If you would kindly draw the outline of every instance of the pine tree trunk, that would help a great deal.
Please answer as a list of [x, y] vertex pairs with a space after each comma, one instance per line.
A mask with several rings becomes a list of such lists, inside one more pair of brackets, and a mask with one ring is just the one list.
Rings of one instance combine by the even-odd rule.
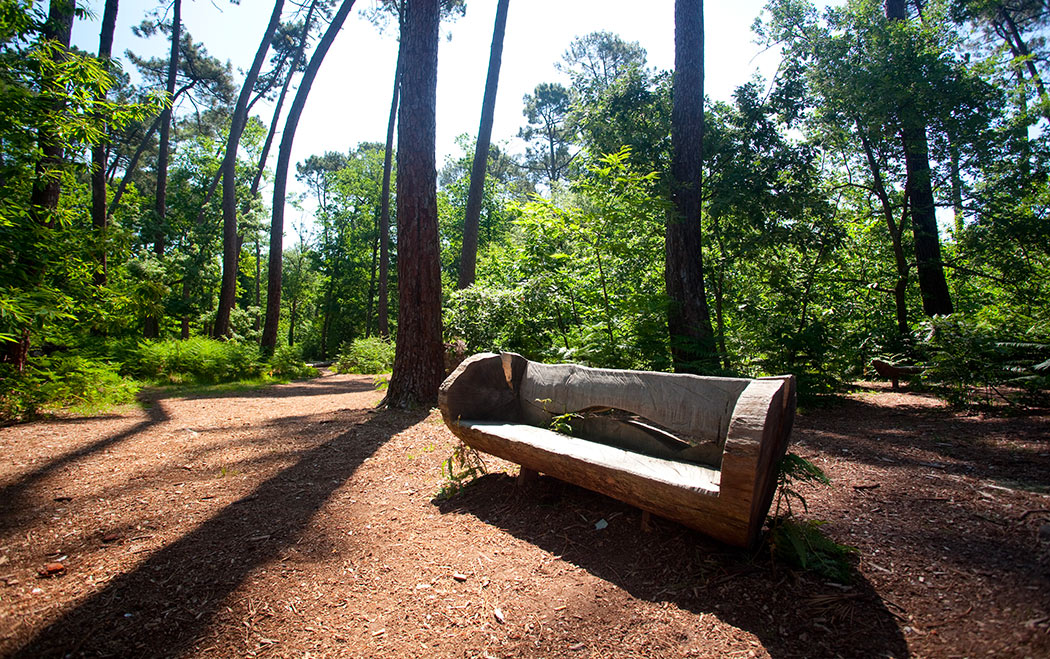
[[[926, 123], [919, 110], [908, 102], [897, 109], [901, 142], [905, 156], [906, 178], [906, 195], [911, 206], [912, 226], [918, 274], [918, 280], [924, 311], [928, 316], [952, 314], [953, 306], [942, 263], [932, 187], [932, 174], [929, 163]], [[887, 18], [893, 21], [906, 21], [906, 7], [903, 0], [886, 0], [885, 9]]]
[[703, 49], [703, 0], [675, 0], [675, 70], [672, 94], [672, 199], [674, 207], [668, 218], [665, 237], [665, 284], [670, 303], [668, 317], [672, 359], [676, 372], [700, 372], [717, 368], [718, 361], [705, 290], [702, 259], [702, 231], [701, 227], [704, 114], [703, 103], [704, 68]]
[[[166, 87], [168, 103], [161, 116], [157, 171], [157, 179], [155, 205], [155, 218], [154, 253], [159, 257], [164, 255], [166, 236], [166, 202], [168, 155], [178, 65], [181, 34], [181, 0], [173, 0], [173, 13], [170, 51]], [[159, 334], [159, 318], [147, 314], [144, 325], [144, 338], [157, 338]]]
[[242, 87], [231, 122], [222, 168], [223, 172], [222, 197], [223, 225], [223, 266], [221, 287], [214, 331], [215, 338], [227, 337], [230, 332], [230, 316], [235, 303], [239, 253], [236, 200], [236, 164], [240, 138], [248, 119], [248, 105], [257, 79], [273, 36], [279, 24], [284, 0], [276, 0], [270, 19]]
[[[270, 352], [275, 350], [280, 313], [283, 259], [284, 208], [291, 151], [297, 126], [314, 81], [327, 53], [351, 10], [355, 0], [344, 0], [313, 53], [301, 80], [287, 118], [282, 136], [275, 175], [270, 237], [266, 316], [261, 344], [263, 351]], [[327, 348], [322, 344], [322, 353]]]
[[253, 197], [258, 192], [261, 180], [272, 144], [285, 99], [289, 90], [292, 80], [302, 61], [313, 22], [313, 16], [318, 0], [314, 0], [311, 4], [304, 21], [303, 32], [277, 101], [264, 145], [261, 153], [258, 167], [252, 183], [250, 195]]
[[407, 0], [402, 38], [404, 54], [398, 136], [397, 178], [398, 262], [399, 313], [394, 366], [385, 403], [392, 408], [434, 404], [444, 374], [441, 314], [441, 287], [436, 190], [435, 124], [440, 4], [439, 0]]
[[476, 273], [476, 262], [479, 239], [479, 223], [494, 115], [494, 109], [498, 84], [509, 0], [498, 0], [479, 130], [471, 174], [468, 196], [464, 219], [463, 239], [459, 270], [458, 288], [462, 290], [474, 284]]
[[380, 254], [379, 267], [377, 329], [380, 336], [386, 339], [389, 335], [389, 321], [388, 317], [389, 301], [389, 265], [390, 261], [389, 248], [390, 217], [391, 177], [395, 131], [399, 103], [400, 81], [402, 62], [403, 42], [399, 46], [397, 63], [395, 69], [393, 91], [387, 130], [382, 189], [381, 210], [379, 233], [380, 237]]
[[[92, 146], [92, 167], [91, 171], [92, 205], [91, 210], [92, 224], [95, 234], [97, 261], [93, 275], [93, 283], [97, 286], [104, 286], [108, 281], [107, 236], [107, 215], [106, 195], [107, 191], [106, 180], [107, 148], [102, 143]], [[119, 0], [106, 0], [102, 23], [98, 53], [98, 58], [105, 68], [109, 68]], [[104, 100], [104, 96], [100, 96], [100, 100]]]

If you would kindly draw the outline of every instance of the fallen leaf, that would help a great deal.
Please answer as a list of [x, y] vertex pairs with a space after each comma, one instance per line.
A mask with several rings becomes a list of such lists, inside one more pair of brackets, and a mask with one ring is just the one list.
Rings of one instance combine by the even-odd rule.
[[53, 562], [45, 565], [42, 569], [37, 572], [40, 577], [51, 577], [65, 572], [66, 570], [65, 566], [61, 563], [57, 562]]
[[505, 624], [505, 618], [503, 613], [500, 608], [495, 608], [493, 612], [496, 620], [501, 624]]
[[458, 581], [463, 582], [467, 580], [467, 575], [460, 573], [457, 572], [452, 575], [454, 580]]

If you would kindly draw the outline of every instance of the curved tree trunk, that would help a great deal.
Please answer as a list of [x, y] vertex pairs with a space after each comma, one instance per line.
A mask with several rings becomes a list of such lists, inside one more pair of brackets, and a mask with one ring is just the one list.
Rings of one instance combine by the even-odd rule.
[[[157, 179], [155, 205], [155, 221], [154, 252], [158, 257], [164, 255], [166, 235], [166, 201], [168, 154], [171, 126], [173, 115], [174, 100], [181, 34], [181, 0], [173, 0], [173, 13], [170, 52], [166, 88], [168, 103], [161, 116], [157, 171]], [[147, 314], [144, 325], [144, 337], [155, 338], [159, 336], [159, 318]]]
[[399, 103], [400, 81], [402, 63], [403, 41], [399, 45], [397, 63], [395, 69], [393, 91], [387, 130], [382, 189], [380, 223], [379, 229], [380, 245], [377, 327], [379, 335], [384, 338], [389, 336], [388, 302], [389, 262], [389, 238], [390, 216], [391, 176], [395, 131]]
[[217, 338], [228, 336], [230, 332], [230, 316], [235, 302], [240, 242], [237, 229], [236, 188], [236, 163], [240, 137], [247, 122], [249, 101], [274, 33], [279, 25], [284, 0], [276, 0], [269, 22], [261, 40], [251, 67], [247, 74], [236, 104], [226, 145], [226, 151], [222, 166], [223, 176], [222, 192], [223, 230], [223, 268], [219, 302], [213, 336]]
[[264, 351], [271, 352], [275, 349], [280, 312], [283, 257], [284, 212], [287, 182], [291, 151], [298, 123], [320, 66], [352, 8], [355, 0], [344, 0], [313, 53], [298, 88], [287, 118], [281, 140], [274, 182], [274, 190], [270, 236], [266, 315], [261, 344]]
[[262, 177], [275, 134], [284, 103], [292, 81], [304, 56], [313, 22], [313, 17], [318, 0], [314, 0], [311, 4], [304, 22], [303, 32], [297, 49], [281, 89], [260, 157], [258, 167], [252, 182], [250, 193], [251, 198], [258, 192]]
[[434, 404], [444, 374], [442, 341], [440, 255], [438, 236], [436, 185], [436, 94], [440, 9], [440, 0], [409, 0], [406, 7], [402, 41], [404, 52], [398, 136], [397, 177], [398, 264], [399, 312], [394, 366], [385, 403], [393, 407]]
[[[106, 242], [107, 234], [106, 179], [107, 147], [102, 143], [92, 146], [92, 162], [91, 177], [92, 199], [91, 217], [96, 240], [97, 260], [96, 268], [93, 274], [93, 283], [97, 286], [103, 286], [107, 283], [108, 275], [107, 249]], [[106, 0], [102, 23], [98, 53], [98, 59], [108, 69], [112, 51], [112, 46], [118, 7], [118, 0]]]
[[675, 69], [672, 94], [672, 200], [675, 207], [668, 218], [665, 236], [665, 284], [670, 303], [668, 323], [674, 367], [676, 372], [698, 372], [717, 368], [718, 361], [703, 277], [701, 226], [704, 113], [703, 0], [675, 0]]
[[459, 270], [458, 289], [464, 289], [474, 284], [476, 273], [476, 261], [479, 239], [479, 224], [486, 170], [494, 116], [494, 109], [498, 85], [509, 0], [498, 0], [479, 130], [471, 174], [468, 198], [464, 219], [463, 239]]

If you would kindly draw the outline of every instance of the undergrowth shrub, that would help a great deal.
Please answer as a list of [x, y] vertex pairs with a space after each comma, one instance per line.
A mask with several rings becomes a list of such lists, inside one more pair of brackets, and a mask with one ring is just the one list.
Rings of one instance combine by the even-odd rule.
[[81, 413], [92, 413], [110, 406], [133, 402], [139, 387], [137, 382], [120, 376], [118, 365], [74, 354], [60, 353], [51, 356], [34, 358], [21, 374], [10, 365], [0, 365], [0, 422], [7, 423], [32, 419], [47, 409], [70, 408]]
[[926, 378], [950, 404], [959, 407], [1000, 403], [1014, 404], [1045, 401], [1047, 391], [1050, 387], [1050, 344], [1045, 336], [1035, 332], [1033, 336], [1010, 336], [988, 323], [956, 314], [949, 317], [939, 317], [929, 320], [922, 326], [919, 347], [927, 362]]
[[143, 342], [132, 355], [128, 366], [135, 375], [165, 383], [179, 384], [186, 383], [201, 383], [206, 384], [235, 381], [260, 377], [262, 370], [259, 350], [256, 345], [198, 337], [185, 340], [170, 340]]
[[379, 337], [357, 338], [349, 344], [344, 344], [336, 360], [336, 369], [338, 373], [377, 374], [387, 373], [392, 370], [394, 355], [394, 346], [392, 342]]
[[315, 377], [319, 374], [317, 369], [303, 362], [301, 347], [283, 345], [277, 347], [269, 361], [272, 376], [280, 379], [295, 380]]

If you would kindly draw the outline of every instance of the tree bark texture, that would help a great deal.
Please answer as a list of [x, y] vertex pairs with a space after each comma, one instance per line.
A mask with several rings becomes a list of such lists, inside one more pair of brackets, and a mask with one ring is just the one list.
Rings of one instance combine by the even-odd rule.
[[870, 141], [865, 135], [861, 133], [861, 140], [872, 177], [874, 191], [880, 202], [888, 232], [891, 238], [897, 276], [893, 291], [894, 297], [898, 332], [902, 338], [910, 334], [907, 315], [906, 293], [910, 270], [906, 260], [902, 242], [901, 227], [894, 219], [893, 211], [887, 191], [885, 187], [882, 171]]
[[[166, 202], [168, 154], [173, 113], [181, 34], [181, 0], [173, 0], [173, 13], [171, 37], [171, 44], [166, 85], [166, 96], [168, 103], [161, 115], [158, 155], [155, 207], [155, 218], [154, 253], [159, 257], [164, 255], [166, 238]], [[144, 338], [158, 338], [160, 318], [148, 314], [144, 321]]]
[[703, 57], [703, 0], [675, 0], [675, 69], [672, 96], [672, 166], [671, 189], [673, 208], [667, 222], [665, 237], [665, 286], [670, 301], [668, 323], [674, 367], [677, 372], [697, 372], [717, 367], [718, 361], [705, 291], [701, 246], [702, 168], [704, 62]]
[[382, 189], [380, 224], [379, 230], [380, 240], [377, 328], [379, 335], [384, 338], [389, 337], [389, 321], [388, 317], [389, 299], [389, 238], [390, 216], [391, 176], [395, 132], [399, 103], [400, 81], [402, 63], [403, 43], [399, 46], [397, 63], [395, 69], [393, 91], [387, 130]]
[[154, 241], [154, 251], [157, 256], [162, 256], [165, 250], [166, 198], [170, 135], [176, 86], [181, 35], [181, 0], [173, 0], [173, 13], [170, 51], [166, 85], [166, 97], [169, 103], [162, 112], [159, 138], [155, 208], [157, 226]]
[[479, 130], [471, 173], [468, 197], [465, 213], [461, 256], [459, 269], [458, 288], [462, 290], [472, 285], [475, 281], [481, 207], [483, 198], [485, 178], [494, 117], [494, 110], [498, 85], [509, 0], [499, 0], [497, 7]]
[[434, 405], [444, 373], [441, 316], [441, 287], [436, 194], [436, 99], [440, 6], [439, 0], [407, 0], [402, 35], [404, 54], [398, 136], [397, 208], [398, 234], [399, 316], [393, 371], [386, 400], [388, 406]]
[[258, 192], [262, 177], [285, 100], [293, 79], [303, 59], [313, 23], [313, 16], [319, 0], [314, 0], [311, 4], [304, 21], [303, 33], [284, 81], [276, 104], [268, 132], [264, 143], [257, 170], [253, 179], [250, 194], [252, 198]]
[[215, 339], [230, 335], [230, 315], [235, 304], [240, 242], [237, 229], [236, 184], [236, 164], [240, 138], [248, 118], [248, 106], [257, 79], [266, 57], [272, 37], [280, 23], [283, 0], [276, 0], [269, 22], [261, 40], [254, 59], [245, 79], [236, 104], [226, 145], [226, 151], [222, 166], [223, 173], [222, 198], [223, 224], [223, 264], [222, 279], [214, 335]]
[[[911, 208], [912, 224], [918, 279], [924, 312], [929, 316], [952, 314], [953, 306], [942, 263], [932, 184], [932, 174], [929, 163], [929, 150], [926, 123], [921, 112], [913, 103], [906, 101], [897, 110], [901, 142], [905, 157], [906, 177], [906, 196]], [[886, 0], [885, 9], [887, 18], [892, 22], [906, 21], [906, 7], [903, 0]]]
[[932, 176], [928, 154], [928, 143], [925, 126], [905, 124], [901, 131], [907, 174], [906, 191], [911, 207], [912, 227], [920, 291], [924, 310], [927, 316], [950, 315], [953, 311], [951, 295], [944, 275], [932, 187]]
[[280, 145], [275, 175], [270, 238], [266, 317], [261, 344], [264, 351], [271, 352], [275, 350], [280, 313], [283, 259], [284, 212], [288, 172], [295, 133], [313, 83], [326, 55], [350, 12], [356, 0], [344, 0], [313, 53], [301, 80], [287, 118]]
[[[107, 249], [106, 243], [107, 235], [106, 174], [107, 154], [107, 147], [102, 143], [92, 146], [92, 165], [91, 174], [92, 206], [91, 210], [92, 224], [95, 233], [97, 256], [96, 270], [93, 274], [93, 282], [97, 287], [107, 284], [108, 274]], [[112, 51], [112, 46], [118, 9], [118, 0], [106, 0], [102, 23], [98, 53], [98, 59], [108, 69]]]

